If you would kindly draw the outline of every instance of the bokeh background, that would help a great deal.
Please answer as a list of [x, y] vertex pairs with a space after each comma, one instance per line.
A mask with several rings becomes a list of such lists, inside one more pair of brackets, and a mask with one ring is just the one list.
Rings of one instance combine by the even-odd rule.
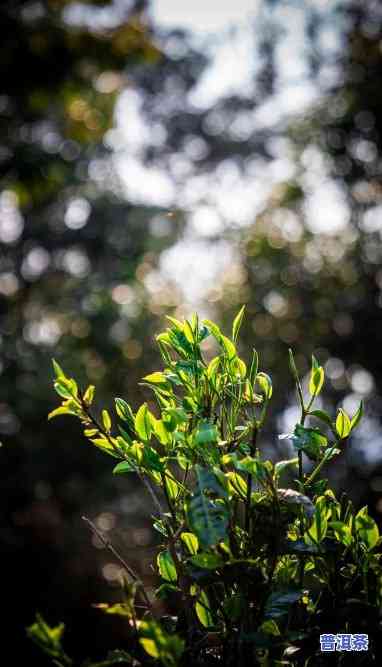
[[243, 302], [247, 307], [240, 348], [245, 359], [256, 345], [263, 369], [274, 379], [272, 422], [261, 446], [267, 457], [288, 457], [288, 442], [276, 437], [290, 428], [297, 414], [287, 360], [287, 348], [293, 347], [302, 376], [307, 376], [312, 352], [326, 368], [327, 383], [320, 404], [333, 410], [342, 405], [352, 415], [362, 398], [365, 403], [365, 420], [327, 474], [336, 489], [347, 491], [357, 506], [366, 503], [379, 524], [382, 510], [382, 133], [382, 6], [378, 0], [254, 0], [181, 2], [173, 0], [3, 0], [0, 7], [0, 428], [1, 507], [0, 526], [3, 637], [16, 662], [45, 665], [44, 659], [24, 637], [37, 609], [51, 622], [66, 621], [68, 648], [78, 657], [101, 657], [114, 641], [123, 641], [123, 628], [91, 607], [92, 603], [117, 598], [119, 569], [82, 522], [83, 513], [92, 518], [149, 582], [155, 583], [149, 564], [158, 540], [150, 529], [152, 506], [134, 478], [113, 478], [112, 461], [86, 442], [76, 421], [65, 417], [48, 423], [47, 414], [57, 403], [52, 387], [51, 356], [83, 384], [96, 383], [99, 404], [112, 405], [113, 396], [125, 396], [135, 407], [150, 397], [137, 382], [160, 364], [153, 337], [165, 326], [165, 315], [188, 316], [195, 310], [227, 327]]

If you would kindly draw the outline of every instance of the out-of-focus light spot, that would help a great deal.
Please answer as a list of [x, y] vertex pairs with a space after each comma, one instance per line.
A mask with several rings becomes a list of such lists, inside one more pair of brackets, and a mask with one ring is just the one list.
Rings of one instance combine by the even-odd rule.
[[24, 224], [23, 218], [18, 207], [18, 198], [14, 192], [5, 190], [0, 195], [0, 241], [7, 244], [12, 244], [18, 240], [23, 232]]
[[354, 326], [353, 320], [350, 315], [344, 313], [340, 313], [334, 318], [333, 323], [333, 327], [336, 333], [341, 336], [345, 336], [349, 335], [352, 331]]
[[283, 323], [279, 331], [279, 335], [282, 340], [289, 344], [293, 343], [298, 340], [299, 336], [299, 331], [296, 325], [291, 322]]
[[37, 499], [42, 500], [47, 500], [52, 494], [52, 488], [51, 486], [48, 482], [41, 480], [35, 484], [34, 490], [34, 494]]
[[131, 202], [137, 204], [143, 203], [147, 206], [154, 205], [167, 207], [174, 205], [175, 191], [174, 184], [172, 180], [164, 170], [154, 166], [150, 167], [142, 165], [135, 157], [115, 154], [114, 163], [126, 189], [126, 193]]
[[213, 236], [221, 231], [222, 231], [223, 225], [221, 218], [213, 208], [208, 206], [200, 206], [190, 217], [190, 222], [194, 230], [201, 236]]
[[47, 316], [38, 321], [30, 322], [24, 327], [23, 334], [26, 341], [36, 345], [44, 344], [42, 345], [52, 346], [56, 344], [61, 336], [62, 332], [58, 322], [55, 318]]
[[124, 342], [128, 337], [130, 329], [129, 325], [126, 319], [125, 318], [119, 319], [110, 327], [109, 332], [109, 337], [114, 343], [120, 344]]
[[90, 262], [86, 254], [81, 249], [73, 248], [68, 250], [63, 254], [62, 261], [62, 266], [66, 271], [74, 276], [79, 278], [83, 277], [89, 273], [90, 267]]
[[354, 371], [351, 375], [351, 381], [350, 379], [352, 389], [356, 392], [363, 395], [368, 395], [373, 390], [374, 386], [374, 380], [371, 374], [367, 370], [363, 369], [359, 369]]
[[207, 143], [200, 137], [189, 135], [185, 139], [183, 147], [186, 155], [188, 157], [193, 161], [197, 161], [203, 159], [208, 155], [209, 149]]
[[376, 145], [372, 142], [367, 140], [359, 140], [353, 144], [350, 148], [349, 152], [359, 161], [367, 163], [373, 162], [377, 156], [377, 149]]
[[40, 275], [46, 271], [50, 263], [50, 254], [45, 248], [38, 246], [29, 251], [27, 255], [24, 259], [21, 266], [21, 272], [24, 278], [28, 280], [32, 280], [37, 279]]
[[327, 234], [335, 234], [344, 229], [348, 224], [350, 217], [350, 211], [343, 192], [341, 188], [334, 183], [325, 181], [317, 186], [314, 190], [312, 194], [308, 196], [304, 205], [307, 226], [314, 232], [323, 232]]
[[[382, 498], [380, 498], [376, 503], [375, 507], [377, 512], [380, 513], [382, 512]], [[379, 492], [379, 489], [378, 490]]]
[[150, 233], [154, 236], [158, 238], [164, 237], [169, 235], [171, 231], [171, 225], [170, 221], [163, 216], [159, 215], [153, 217], [150, 221], [149, 226], [150, 224]]
[[271, 333], [272, 329], [272, 318], [268, 315], [259, 314], [255, 316], [253, 320], [252, 325], [256, 335], [262, 336], [266, 336]]
[[141, 356], [142, 352], [142, 346], [140, 342], [134, 339], [130, 339], [124, 344], [123, 349], [123, 353], [125, 357], [131, 360], [137, 359]]
[[120, 581], [123, 571], [120, 566], [119, 566], [114, 563], [108, 563], [103, 566], [102, 570], [102, 574], [105, 580], [111, 583]]
[[15, 274], [8, 272], [0, 274], [0, 293], [7, 297], [11, 296], [17, 292], [19, 288], [19, 282]]
[[[374, 476], [370, 481], [370, 486], [374, 492], [382, 492], [382, 476]], [[381, 503], [381, 507], [379, 511], [382, 511], [382, 505]], [[382, 500], [381, 498], [381, 502], [382, 504]]]
[[111, 530], [115, 527], [116, 523], [116, 518], [115, 514], [108, 512], [104, 512], [98, 515], [95, 522], [99, 530], [107, 532]]
[[134, 543], [138, 546], [147, 546], [151, 541], [151, 531], [145, 528], [140, 528], [132, 531], [132, 538]]
[[206, 286], [214, 285], [220, 278], [231, 263], [236, 260], [235, 254], [231, 244], [224, 240], [211, 243], [202, 240], [184, 239], [163, 252], [160, 257], [160, 269], [165, 279], [173, 280], [176, 285], [183, 285], [185, 301], [195, 305], [204, 293]]
[[71, 118], [76, 121], [82, 121], [86, 112], [87, 112], [89, 108], [87, 103], [84, 99], [76, 98], [70, 104], [68, 108], [68, 112]]
[[73, 335], [78, 338], [85, 338], [89, 335], [91, 327], [87, 320], [82, 318], [78, 318], [71, 323], [70, 330]]
[[112, 298], [115, 303], [121, 305], [129, 303], [134, 300], [135, 296], [132, 288], [127, 285], [122, 284], [115, 286], [112, 290]]
[[287, 300], [278, 292], [273, 290], [264, 297], [263, 302], [265, 307], [268, 311], [270, 313], [276, 317], [281, 317], [286, 314], [288, 309], [287, 304]]
[[117, 90], [121, 87], [122, 81], [121, 75], [117, 72], [111, 71], [104, 71], [99, 75], [95, 81], [94, 85], [97, 91], [104, 94], [109, 94]]
[[378, 231], [382, 229], [382, 206], [375, 206], [367, 211], [363, 216], [360, 222], [360, 227], [366, 232], [372, 233]]
[[89, 217], [91, 210], [90, 203], [86, 199], [82, 198], [75, 198], [70, 201], [66, 210], [65, 217], [65, 223], [68, 228], [74, 230], [78, 230], [85, 226]]
[[354, 118], [355, 123], [358, 128], [365, 131], [371, 130], [375, 125], [375, 119], [374, 114], [367, 110], [364, 110], [357, 113]]
[[332, 380], [336, 380], [343, 376], [345, 371], [345, 367], [343, 362], [339, 359], [334, 357], [330, 357], [327, 361], [325, 365], [325, 371], [328, 378]]
[[19, 420], [15, 414], [11, 410], [7, 403], [0, 403], [0, 433], [7, 435], [12, 435], [18, 432], [20, 428], [20, 424]]

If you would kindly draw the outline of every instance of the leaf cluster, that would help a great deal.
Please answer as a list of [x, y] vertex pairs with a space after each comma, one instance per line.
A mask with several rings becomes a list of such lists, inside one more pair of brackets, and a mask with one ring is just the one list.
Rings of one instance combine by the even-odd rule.
[[[362, 417], [363, 404], [351, 418], [342, 408], [333, 419], [327, 412], [314, 409], [314, 402], [324, 385], [324, 369], [313, 356], [308, 392], [305, 398], [292, 350], [289, 359], [302, 416], [292, 432], [279, 437], [290, 439], [296, 456], [284, 461], [265, 460], [261, 454], [261, 438], [273, 392], [271, 377], [261, 369], [256, 349], [247, 362], [238, 354], [237, 340], [244, 313], [244, 306], [235, 318], [230, 338], [211, 320], [200, 321], [197, 315], [183, 322], [170, 317], [167, 330], [156, 337], [164, 367], [143, 378], [143, 384], [152, 391], [153, 401], [142, 404], [135, 413], [124, 398], [115, 398], [115, 415], [103, 408], [97, 417], [93, 412], [94, 386], [82, 392], [54, 360], [55, 390], [64, 401], [48, 417], [68, 413], [79, 418], [91, 443], [118, 461], [113, 470], [116, 475], [137, 474], [149, 492], [154, 505], [153, 526], [163, 540], [155, 561], [159, 582], [155, 598], [176, 606], [178, 613], [173, 617], [160, 617], [138, 576], [126, 565], [128, 578], [123, 586], [125, 601], [113, 606], [100, 605], [105, 612], [127, 616], [135, 649], [136, 664], [144, 664], [149, 655], [167, 667], [219, 663], [228, 666], [250, 657], [252, 665], [313, 665], [320, 652], [318, 635], [331, 618], [331, 632], [360, 632], [360, 610], [367, 621], [373, 657], [373, 627], [376, 632], [382, 599], [380, 533], [366, 506], [356, 512], [344, 494], [338, 500], [320, 472], [339, 455]], [[202, 345], [209, 336], [215, 340], [216, 355], [208, 360]], [[281, 485], [287, 471], [295, 475], [291, 488]], [[38, 627], [31, 626], [29, 633], [38, 639]], [[306, 472], [306, 460], [312, 465]], [[333, 617], [333, 609], [342, 611]]]

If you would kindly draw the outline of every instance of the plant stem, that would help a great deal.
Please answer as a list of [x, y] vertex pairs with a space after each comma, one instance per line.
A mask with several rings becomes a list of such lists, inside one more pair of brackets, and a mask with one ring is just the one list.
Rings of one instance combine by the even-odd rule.
[[119, 553], [111, 543], [88, 517], [82, 515], [82, 519], [89, 525], [91, 529], [100, 540], [103, 544], [114, 556], [131, 577], [138, 585], [147, 606], [149, 610], [153, 613], [152, 605], [142, 582], [138, 576]]

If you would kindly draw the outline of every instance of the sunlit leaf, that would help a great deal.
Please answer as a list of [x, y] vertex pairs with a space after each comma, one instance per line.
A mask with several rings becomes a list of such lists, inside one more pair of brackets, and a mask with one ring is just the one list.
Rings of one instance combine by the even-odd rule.
[[198, 551], [199, 546], [199, 542], [197, 537], [193, 533], [187, 532], [182, 532], [180, 537], [182, 541], [185, 545], [188, 551], [191, 555], [196, 555]]
[[157, 563], [160, 575], [163, 579], [172, 583], [176, 583], [178, 578], [176, 568], [173, 560], [171, 554], [167, 551], [163, 551], [158, 554], [157, 559]]
[[324, 370], [322, 366], [320, 366], [314, 356], [312, 356], [312, 366], [310, 379], [309, 386], [309, 391], [312, 396], [318, 396], [322, 388], [324, 381]]
[[237, 340], [239, 331], [243, 320], [245, 309], [245, 305], [243, 305], [239, 312], [236, 316], [233, 323], [232, 332], [232, 338], [235, 343]]
[[147, 441], [151, 438], [152, 427], [149, 410], [145, 402], [139, 409], [135, 417], [135, 428], [138, 435], [143, 441]]
[[349, 434], [351, 430], [351, 422], [349, 417], [344, 410], [340, 408], [336, 420], [336, 429], [337, 433], [341, 439], [346, 438]]
[[195, 605], [195, 610], [198, 618], [201, 624], [206, 628], [213, 627], [214, 623], [209, 600], [207, 594], [203, 590], [199, 596]]

